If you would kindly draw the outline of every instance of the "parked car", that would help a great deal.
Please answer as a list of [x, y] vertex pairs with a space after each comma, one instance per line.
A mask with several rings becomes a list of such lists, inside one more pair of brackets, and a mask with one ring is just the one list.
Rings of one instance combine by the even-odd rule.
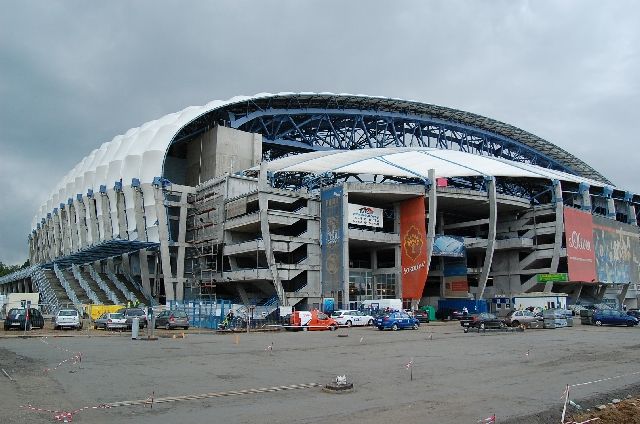
[[139, 318], [139, 329], [145, 328], [148, 324], [147, 318], [146, 314], [144, 310], [140, 308], [122, 308], [116, 312], [123, 314], [126, 320], [127, 328], [131, 330], [133, 319], [135, 317]]
[[461, 325], [464, 327], [475, 328], [482, 329], [483, 330], [487, 328], [502, 328], [506, 326], [504, 320], [499, 318], [495, 315], [490, 313], [482, 313], [478, 314], [473, 314], [470, 320], [461, 321]]
[[421, 310], [415, 310], [417, 311], [413, 311], [413, 317], [417, 319], [420, 323], [428, 323], [430, 322], [429, 313], [425, 311]]
[[77, 330], [81, 330], [83, 326], [82, 319], [79, 312], [75, 309], [69, 308], [71, 309], [60, 309], [54, 319], [54, 329], [56, 330], [66, 328], [74, 328]]
[[594, 312], [592, 317], [592, 321], [595, 325], [600, 326], [605, 324], [608, 325], [620, 325], [633, 326], [638, 325], [639, 321], [638, 319], [626, 313], [620, 311], [614, 310], [598, 310]]
[[534, 320], [542, 319], [541, 315], [539, 318], [532, 312], [528, 310], [513, 310], [507, 315], [504, 320], [506, 324], [515, 327], [522, 325], [529, 326]]
[[185, 329], [189, 329], [189, 321], [188, 317], [186, 313], [182, 311], [176, 311], [166, 310], [157, 315], [155, 322], [155, 328], [163, 327], [168, 330], [180, 327]]
[[127, 329], [126, 319], [123, 314], [119, 313], [103, 313], [99, 318], [94, 321], [94, 329], [102, 328], [106, 330], [123, 329]]
[[627, 315], [629, 315], [635, 317], [635, 318], [640, 320], [640, 311], [636, 309], [632, 309], [632, 310], [627, 311]]
[[338, 324], [338, 325], [350, 327], [353, 326], [372, 326], [374, 321], [373, 317], [364, 313], [360, 311], [354, 310], [340, 310], [332, 312], [331, 316]]
[[411, 328], [416, 330], [420, 327], [420, 323], [417, 318], [412, 317], [405, 312], [392, 312], [376, 318], [375, 323], [379, 330], [390, 329], [396, 331], [399, 329]]
[[26, 324], [26, 330], [30, 330], [35, 327], [40, 328], [44, 328], [44, 318], [38, 309], [32, 308], [28, 308], [28, 318], [27, 315], [27, 309], [21, 308], [13, 308], [9, 310], [4, 321], [4, 330], [7, 331], [11, 329], [19, 329], [24, 330]]

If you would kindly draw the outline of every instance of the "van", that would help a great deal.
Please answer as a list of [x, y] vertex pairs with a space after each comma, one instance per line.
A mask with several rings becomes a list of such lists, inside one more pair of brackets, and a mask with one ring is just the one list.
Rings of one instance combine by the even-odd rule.
[[290, 317], [290, 325], [284, 328], [288, 330], [301, 330], [305, 331], [310, 330], [327, 330], [335, 331], [338, 327], [338, 323], [333, 319], [324, 313], [317, 310], [310, 311], [294, 311]]

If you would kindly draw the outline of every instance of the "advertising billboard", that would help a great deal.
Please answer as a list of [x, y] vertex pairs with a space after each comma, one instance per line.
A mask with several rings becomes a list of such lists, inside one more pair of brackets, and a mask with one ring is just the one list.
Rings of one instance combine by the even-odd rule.
[[400, 205], [400, 231], [401, 253], [402, 279], [402, 297], [406, 299], [421, 299], [428, 272], [427, 263], [426, 229], [425, 222], [426, 217], [425, 210], [425, 204], [423, 196], [403, 201]]
[[593, 233], [592, 214], [569, 207], [564, 207], [564, 222], [569, 280], [574, 281], [591, 282], [596, 280], [596, 267], [595, 252], [593, 238]]
[[381, 208], [377, 208], [349, 203], [348, 206], [348, 223], [350, 224], [374, 227], [383, 227], [383, 211]]
[[322, 279], [322, 293], [327, 295], [343, 290], [343, 270], [345, 265], [343, 245], [344, 236], [343, 221], [343, 192], [342, 187], [322, 189], [321, 196], [321, 227]]
[[595, 249], [595, 259], [598, 281], [609, 283], [625, 283], [629, 282], [636, 283], [640, 282], [640, 229], [636, 226], [626, 224], [599, 216], [593, 216], [593, 230]]
[[433, 249], [432, 256], [459, 257], [465, 257], [465, 250], [464, 241], [463, 237], [456, 236], [440, 235], [436, 235], [435, 237]]

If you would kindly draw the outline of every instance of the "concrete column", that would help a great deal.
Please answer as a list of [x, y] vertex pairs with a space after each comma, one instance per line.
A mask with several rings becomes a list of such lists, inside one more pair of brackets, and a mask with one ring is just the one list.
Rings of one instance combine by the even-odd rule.
[[151, 297], [150, 275], [148, 263], [148, 253], [146, 249], [139, 250], [139, 258], [141, 274], [141, 277], [144, 294]]
[[622, 287], [621, 292], [618, 296], [618, 300], [620, 305], [622, 306], [626, 297], [629, 287], [630, 283], [624, 283]]
[[124, 240], [128, 239], [127, 230], [126, 213], [126, 209], [124, 193], [120, 190], [116, 190], [116, 202], [118, 222], [118, 234], [120, 238]]
[[[342, 217], [343, 239], [342, 243], [344, 263], [343, 272], [343, 288], [342, 305], [343, 309], [349, 309], [350, 298], [349, 293], [349, 241], [348, 218], [348, 185], [343, 185], [342, 202]], [[398, 284], [396, 284], [396, 290], [398, 290]]]
[[552, 182], [553, 186], [553, 200], [555, 204], [555, 220], [556, 228], [555, 226], [554, 248], [550, 268], [550, 273], [556, 273], [558, 268], [560, 256], [562, 251], [562, 241], [564, 230], [564, 216], [563, 218], [564, 207], [562, 193], [562, 187], [559, 180], [555, 180]]
[[63, 242], [63, 252], [64, 256], [70, 255], [71, 249], [71, 244], [68, 214], [69, 216], [69, 210], [68, 206], [66, 206], [60, 210], [61, 214], [61, 229], [62, 233], [61, 235]]
[[52, 224], [54, 235], [54, 259], [61, 255], [62, 251], [62, 243], [60, 231], [60, 220], [59, 213], [57, 209], [55, 209], [52, 218]]
[[183, 300], [184, 286], [184, 270], [186, 238], [187, 203], [188, 192], [182, 192], [180, 199], [180, 210], [178, 232], [178, 250], [177, 255], [176, 278], [176, 300]]
[[75, 209], [73, 205], [68, 203], [66, 208], [67, 212], [67, 228], [69, 240], [69, 246], [72, 253], [77, 251], [78, 249], [77, 229], [75, 219]]
[[142, 192], [141, 188], [136, 188], [133, 193], [134, 205], [134, 212], [136, 228], [137, 236], [137, 240], [142, 241], [147, 241], [147, 237], [144, 219], [144, 214]]
[[479, 281], [479, 292], [478, 299], [483, 299], [493, 258], [495, 247], [495, 242], [497, 218], [497, 206], [495, 180], [495, 177], [485, 177], [487, 188], [490, 213], [489, 220], [488, 243], [483, 266]]
[[615, 200], [612, 197], [613, 192], [613, 188], [606, 186], [604, 187], [603, 188], [603, 194], [604, 196], [607, 200], [607, 217], [615, 220], [616, 216]]
[[104, 193], [100, 193], [100, 197], [98, 201], [101, 205], [101, 214], [99, 217], [99, 229], [102, 233], [102, 239], [106, 241], [113, 239], [113, 228], [111, 220], [111, 216], [110, 203], [108, 195]]
[[591, 212], [592, 208], [590, 193], [589, 194], [590, 185], [584, 182], [579, 184], [579, 194], [580, 198], [579, 198], [581, 209], [587, 211]]
[[91, 196], [88, 195], [83, 197], [86, 214], [86, 217], [88, 229], [87, 243], [90, 245], [94, 245], [100, 242], [100, 235], [98, 229], [98, 225], [96, 213], [95, 200], [91, 192]]
[[627, 223], [633, 225], [638, 225], [638, 222], [636, 216], [636, 210], [635, 206], [632, 202], [633, 198], [633, 194], [630, 192], [625, 192], [625, 194], [624, 199], [627, 206]]
[[166, 301], [175, 300], [175, 291], [173, 285], [174, 280], [170, 262], [168, 221], [164, 201], [164, 193], [162, 187], [155, 187], [154, 193], [158, 222], [159, 222], [158, 227], [160, 243], [160, 255], [164, 284]]
[[77, 197], [74, 201], [74, 208], [76, 212], [76, 221], [78, 236], [79, 245], [78, 246], [78, 250], [85, 248], [87, 245], [87, 229], [85, 217], [85, 210], [81, 195], [79, 200]]

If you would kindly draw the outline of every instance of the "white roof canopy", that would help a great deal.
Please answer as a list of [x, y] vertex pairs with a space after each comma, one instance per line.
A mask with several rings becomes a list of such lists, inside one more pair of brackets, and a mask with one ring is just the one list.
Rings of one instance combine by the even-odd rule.
[[304, 172], [314, 174], [321, 174], [327, 172], [353, 174], [369, 174], [402, 177], [428, 178], [428, 171], [434, 168], [437, 178], [479, 176], [538, 178], [588, 184], [599, 187], [606, 186], [601, 182], [562, 172], [533, 165], [514, 162], [503, 159], [457, 151], [432, 148], [404, 147], [400, 148], [383, 148], [345, 151], [339, 150], [314, 152], [282, 158], [266, 163], [267, 170], [273, 172]]

